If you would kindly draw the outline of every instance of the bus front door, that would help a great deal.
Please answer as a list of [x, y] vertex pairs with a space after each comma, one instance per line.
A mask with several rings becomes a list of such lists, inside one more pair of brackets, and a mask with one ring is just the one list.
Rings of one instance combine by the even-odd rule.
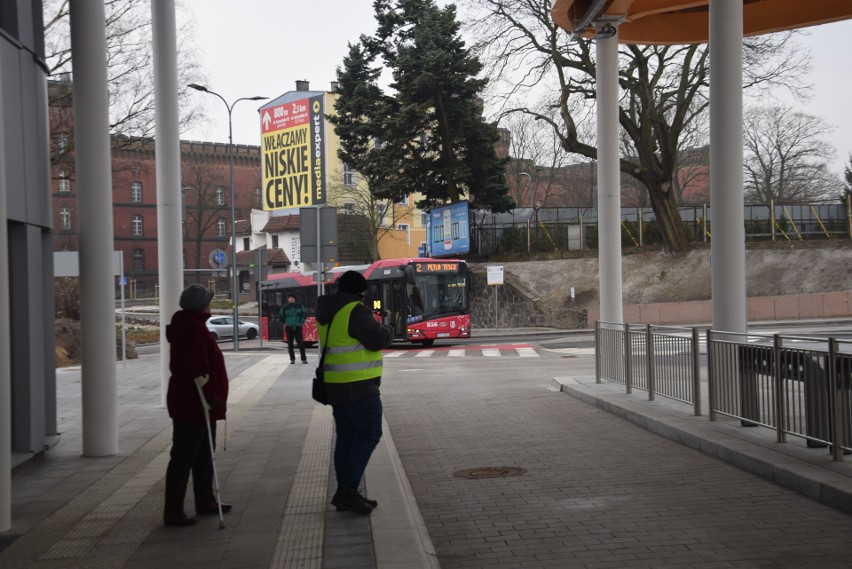
[[402, 280], [383, 281], [382, 284], [383, 323], [391, 325], [394, 329], [395, 338], [405, 338], [406, 330], [406, 323], [404, 287]]

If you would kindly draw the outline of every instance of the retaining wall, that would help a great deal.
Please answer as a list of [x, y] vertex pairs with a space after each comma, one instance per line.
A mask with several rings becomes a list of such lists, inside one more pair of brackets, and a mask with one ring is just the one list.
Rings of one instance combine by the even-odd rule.
[[[852, 317], [852, 291], [748, 298], [748, 321], [814, 319]], [[712, 301], [699, 301], [668, 303], [653, 303], [637, 305], [623, 305], [624, 322], [651, 324], [670, 324], [674, 325], [708, 323], [712, 322]], [[599, 317], [599, 306], [588, 309], [586, 325], [591, 328]]]

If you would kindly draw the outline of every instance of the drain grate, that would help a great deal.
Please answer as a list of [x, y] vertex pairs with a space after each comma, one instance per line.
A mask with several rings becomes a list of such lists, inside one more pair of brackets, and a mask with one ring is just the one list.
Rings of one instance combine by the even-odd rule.
[[480, 467], [460, 470], [453, 473], [453, 477], [472, 479], [485, 479], [504, 478], [523, 475], [526, 471], [524, 468], [500, 466], [501, 467]]

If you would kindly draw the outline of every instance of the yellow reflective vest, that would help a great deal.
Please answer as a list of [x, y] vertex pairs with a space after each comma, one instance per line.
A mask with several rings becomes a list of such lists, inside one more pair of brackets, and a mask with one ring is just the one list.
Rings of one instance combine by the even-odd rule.
[[348, 332], [350, 315], [359, 302], [352, 302], [345, 305], [337, 312], [332, 320], [333, 327], [330, 331], [328, 323], [318, 325], [320, 344], [325, 351], [323, 368], [324, 372], [324, 382], [340, 384], [356, 382], [381, 377], [383, 368], [381, 351], [368, 350], [356, 339], [350, 336]]

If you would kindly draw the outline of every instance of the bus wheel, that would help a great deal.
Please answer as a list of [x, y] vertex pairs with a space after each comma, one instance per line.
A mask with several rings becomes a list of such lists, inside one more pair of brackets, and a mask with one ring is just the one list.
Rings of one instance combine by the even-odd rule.
[[433, 339], [428, 339], [420, 342], [421, 343], [423, 347], [431, 347], [434, 343], [435, 340]]

